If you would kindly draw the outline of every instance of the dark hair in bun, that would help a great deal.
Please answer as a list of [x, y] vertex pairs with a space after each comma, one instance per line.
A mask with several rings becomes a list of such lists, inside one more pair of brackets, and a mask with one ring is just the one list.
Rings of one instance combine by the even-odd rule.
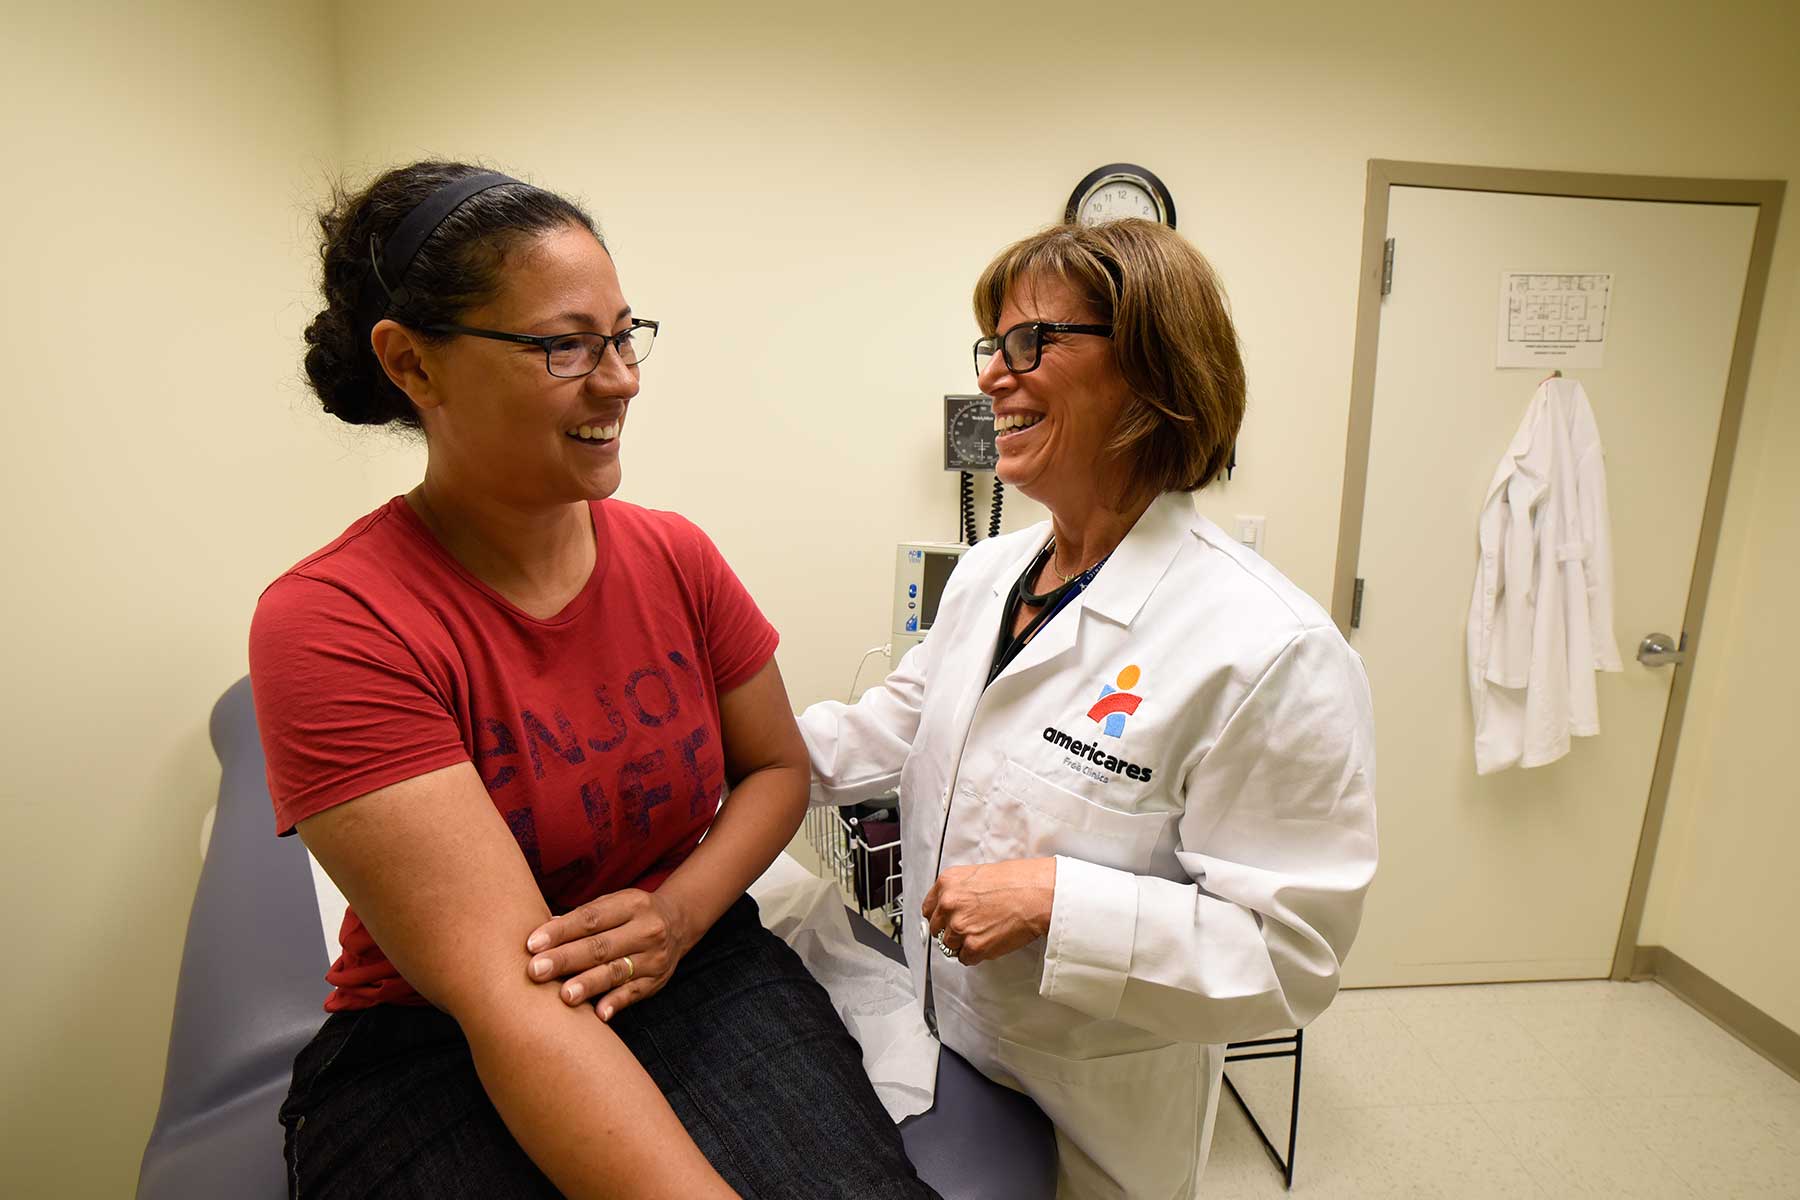
[[[325, 411], [350, 424], [422, 426], [416, 409], [380, 366], [370, 343], [370, 310], [357, 314], [370, 268], [371, 238], [384, 246], [404, 217], [441, 186], [484, 170], [464, 163], [424, 161], [387, 171], [356, 194], [336, 184], [330, 206], [320, 213], [323, 308], [305, 329], [305, 372]], [[434, 323], [460, 323], [461, 314], [490, 300], [498, 290], [505, 257], [523, 241], [566, 226], [577, 226], [601, 238], [592, 218], [578, 205], [554, 193], [523, 183], [508, 183], [476, 193], [454, 210], [422, 244], [402, 282], [389, 278], [396, 299], [382, 298], [374, 319], [388, 316], [413, 328]]]

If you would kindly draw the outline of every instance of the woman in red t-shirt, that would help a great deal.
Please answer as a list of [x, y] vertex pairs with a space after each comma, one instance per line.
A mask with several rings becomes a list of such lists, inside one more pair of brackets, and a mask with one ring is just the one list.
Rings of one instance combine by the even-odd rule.
[[616, 502], [623, 425], [658, 326], [631, 314], [608, 251], [582, 209], [550, 192], [463, 164], [421, 163], [390, 171], [322, 216], [325, 308], [307, 329], [306, 373], [328, 412], [354, 424], [400, 424], [425, 436], [426, 477], [276, 580], [260, 599], [251, 634], [252, 678], [279, 833], [297, 832], [349, 900], [323, 1029], [300, 1055], [282, 1117], [293, 1189], [297, 1195], [435, 1195], [926, 1196], [830, 1002], [787, 947], [763, 929], [744, 890], [790, 839], [806, 807], [808, 762], [773, 655], [778, 638], [709, 539], [685, 519]]

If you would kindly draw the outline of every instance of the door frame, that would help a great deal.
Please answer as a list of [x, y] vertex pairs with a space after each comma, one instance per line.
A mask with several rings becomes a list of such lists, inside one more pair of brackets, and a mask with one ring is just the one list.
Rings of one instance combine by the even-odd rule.
[[1348, 637], [1354, 601], [1367, 488], [1390, 188], [1400, 186], [1573, 198], [1755, 206], [1759, 211], [1733, 348], [1682, 631], [1687, 638], [1685, 663], [1676, 665], [1611, 972], [1612, 980], [1630, 979], [1695, 662], [1705, 646], [1701, 632], [1784, 193], [1784, 181], [1612, 175], [1371, 159], [1368, 167], [1354, 355], [1340, 519], [1331, 608], [1334, 621]]

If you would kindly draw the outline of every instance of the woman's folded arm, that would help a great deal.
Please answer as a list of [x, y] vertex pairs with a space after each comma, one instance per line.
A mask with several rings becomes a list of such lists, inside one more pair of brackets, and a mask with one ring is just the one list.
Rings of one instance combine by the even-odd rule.
[[733, 1195], [693, 1143], [662, 1095], [618, 1036], [586, 1006], [567, 1007], [558, 996], [558, 981], [535, 983], [527, 975], [526, 937], [550, 915], [523, 855], [470, 763], [464, 762], [387, 786], [303, 820], [297, 830], [398, 971], [420, 994], [456, 1019], [468, 1041], [484, 1088], [515, 1139], [558, 1188], [571, 1197], [662, 1195], [708, 1197]]

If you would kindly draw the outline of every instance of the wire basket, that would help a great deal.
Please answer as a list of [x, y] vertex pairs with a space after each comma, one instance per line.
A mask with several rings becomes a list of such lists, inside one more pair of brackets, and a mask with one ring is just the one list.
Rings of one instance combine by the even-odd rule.
[[897, 798], [889, 796], [842, 808], [814, 807], [807, 811], [804, 827], [808, 842], [819, 857], [822, 875], [837, 882], [849, 902], [877, 924], [885, 921], [889, 932], [899, 929], [903, 904]]

